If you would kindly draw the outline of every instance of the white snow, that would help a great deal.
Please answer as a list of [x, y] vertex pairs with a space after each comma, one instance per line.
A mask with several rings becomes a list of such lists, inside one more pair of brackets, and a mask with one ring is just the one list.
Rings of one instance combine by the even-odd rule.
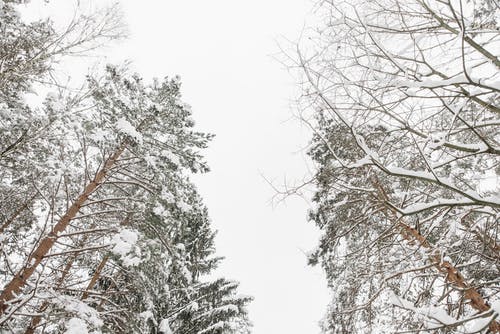
[[50, 296], [46, 296], [51, 298], [51, 302], [62, 308], [67, 312], [73, 315], [73, 317], [67, 321], [65, 334], [88, 334], [90, 327], [91, 332], [95, 334], [100, 333], [99, 328], [103, 326], [103, 322], [99, 317], [99, 313], [93, 308], [78, 298], [65, 295], [52, 295]]
[[169, 325], [168, 319], [164, 319], [160, 322], [159, 331], [162, 334], [172, 334], [172, 332]]
[[393, 291], [389, 295], [389, 300], [392, 304], [405, 309], [413, 311], [418, 314], [422, 315], [438, 322], [436, 325], [444, 324], [445, 325], [450, 325], [454, 324], [458, 321], [447, 314], [445, 310], [441, 308], [432, 306], [427, 307], [423, 308], [414, 307], [412, 303], [402, 298], [397, 296]]
[[115, 246], [113, 247], [112, 252], [118, 255], [124, 256], [132, 251], [133, 247], [138, 239], [137, 233], [131, 230], [124, 229], [114, 236], [112, 242]]
[[495, 172], [492, 168], [483, 174], [480, 179], [476, 189], [479, 194], [484, 195], [482, 194], [493, 193], [499, 193], [500, 191], [500, 178]]
[[138, 234], [134, 230], [124, 229], [115, 235], [114, 235], [111, 242], [114, 246], [111, 251], [115, 254], [120, 256], [125, 266], [134, 266], [138, 265], [141, 261], [140, 257], [140, 249], [136, 245], [138, 238]]
[[428, 146], [429, 148], [434, 150], [440, 147], [446, 143], [446, 141], [445, 137], [441, 134], [439, 135], [432, 135], [429, 137]]
[[192, 210], [192, 206], [188, 204], [181, 200], [179, 201], [178, 201], [177, 205], [182, 211], [186, 212], [190, 212]]
[[159, 204], [153, 208], [153, 213], [159, 216], [162, 216], [169, 212], [161, 205]]
[[372, 160], [370, 156], [366, 156], [362, 158], [351, 164], [346, 167], [350, 168], [358, 168], [363, 166], [372, 164]]
[[479, 318], [471, 320], [465, 323], [464, 328], [465, 326], [466, 333], [478, 333], [482, 330], [486, 328], [493, 318], [489, 317], [485, 317], [483, 318]]
[[481, 83], [485, 85], [486, 86], [499, 90], [500, 90], [500, 80], [487, 80], [483, 82], [481, 79]]
[[141, 144], [143, 140], [142, 134], [138, 132], [134, 126], [129, 122], [122, 118], [116, 122], [115, 126], [118, 131], [131, 137], [136, 141]]
[[88, 328], [86, 324], [82, 319], [78, 318], [72, 318], [67, 322], [66, 327], [67, 328], [65, 334], [88, 334]]
[[154, 316], [152, 312], [153, 311], [148, 310], [143, 312], [142, 312], [138, 315], [145, 320], [152, 319], [154, 318]]
[[180, 165], [180, 160], [177, 154], [168, 150], [163, 150], [161, 153], [164, 157], [171, 161], [174, 165]]
[[163, 189], [161, 195], [161, 199], [165, 201], [170, 204], [175, 203], [176, 200], [173, 194], [169, 191], [167, 189]]
[[97, 129], [95, 132], [90, 135], [90, 138], [97, 142], [102, 142], [106, 141], [106, 138], [109, 137], [109, 133], [106, 131], [101, 129]]
[[405, 80], [399, 80], [395, 82], [395, 87], [422, 88], [433, 88], [451, 85], [461, 83], [467, 83], [468, 81], [465, 75], [458, 75], [448, 79], [436, 79], [438, 80], [426, 79], [421, 81]]
[[213, 331], [217, 329], [223, 329], [225, 324], [223, 321], [220, 321], [208, 327], [203, 330], [200, 331], [196, 334], [202, 334], [207, 333]]
[[148, 165], [156, 169], [157, 161], [156, 157], [150, 155], [146, 155], [144, 158], [144, 159]]
[[500, 299], [495, 299], [490, 302], [491, 307], [499, 316], [500, 314]]
[[181, 252], [185, 252], [185, 248], [186, 249], [184, 244], [182, 243], [177, 243], [175, 246], [175, 248], [179, 250]]

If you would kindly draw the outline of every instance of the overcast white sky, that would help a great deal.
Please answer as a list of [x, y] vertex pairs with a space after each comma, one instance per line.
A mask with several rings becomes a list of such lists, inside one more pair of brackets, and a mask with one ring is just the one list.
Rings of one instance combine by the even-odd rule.
[[[226, 258], [218, 273], [241, 282], [240, 292], [256, 297], [250, 308], [250, 317], [254, 324], [253, 334], [312, 334], [319, 333], [318, 322], [326, 311], [328, 296], [325, 280], [320, 269], [307, 267], [304, 252], [311, 250], [318, 240], [318, 233], [312, 223], [306, 222], [308, 204], [300, 198], [289, 198], [286, 202], [274, 207], [269, 204], [274, 193], [260, 174], [281, 184], [285, 177], [291, 181], [302, 178], [308, 171], [302, 148], [306, 146], [310, 134], [295, 121], [291, 121], [290, 101], [298, 94], [292, 79], [283, 67], [270, 56], [278, 51], [276, 40], [283, 36], [295, 39], [300, 33], [313, 4], [307, 0], [260, 0], [246, 1], [224, 0], [201, 1], [187, 0], [147, 1], [121, 0], [122, 6], [131, 37], [107, 52], [109, 61], [118, 62], [128, 59], [133, 61], [133, 69], [147, 78], [179, 74], [182, 79], [184, 100], [192, 106], [198, 129], [217, 134], [206, 155], [212, 171], [195, 179], [208, 207], [214, 226], [219, 232], [216, 240], [218, 253]], [[50, 6], [57, 9], [57, 14], [63, 17], [72, 13], [68, 0], [53, 0]], [[105, 2], [94, 0], [95, 5]]]

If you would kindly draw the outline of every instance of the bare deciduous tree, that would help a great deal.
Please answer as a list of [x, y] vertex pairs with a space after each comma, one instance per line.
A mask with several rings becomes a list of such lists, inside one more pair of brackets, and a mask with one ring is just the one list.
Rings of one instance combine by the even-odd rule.
[[450, 333], [500, 331], [498, 314], [499, 286], [498, 218], [500, 211], [500, 108], [500, 62], [495, 52], [500, 44], [500, 36], [495, 18], [500, 10], [497, 3], [459, 0], [376, 0], [348, 2], [332, 0], [321, 2], [317, 10], [325, 20], [322, 28], [303, 34], [308, 37], [298, 49], [298, 56], [294, 66], [302, 70], [304, 91], [302, 119], [315, 131], [310, 155], [318, 164], [318, 171], [314, 178], [318, 190], [315, 196], [316, 208], [310, 216], [324, 231], [319, 248], [310, 261], [323, 263], [335, 294], [324, 328], [329, 333], [392, 331], [399, 332], [430, 330]]

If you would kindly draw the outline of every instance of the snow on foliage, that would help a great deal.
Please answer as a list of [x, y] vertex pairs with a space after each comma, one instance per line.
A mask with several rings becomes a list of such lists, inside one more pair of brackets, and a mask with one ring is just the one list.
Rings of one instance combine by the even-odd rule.
[[492, 302], [498, 298], [498, 258], [500, 203], [499, 183], [500, 165], [500, 116], [498, 83], [500, 79], [500, 61], [497, 56], [500, 45], [499, 23], [500, 9], [493, 1], [354, 0], [350, 1], [320, 1], [317, 12], [324, 21], [305, 33], [292, 66], [300, 68], [304, 93], [300, 100], [300, 118], [314, 131], [309, 154], [317, 166], [316, 174], [304, 186], [313, 185], [315, 205], [309, 216], [323, 232], [318, 247], [310, 257], [311, 264], [322, 264], [334, 295], [322, 326], [325, 333], [333, 334], [349, 332], [364, 333], [411, 332], [425, 331], [455, 333], [473, 330], [500, 334], [500, 320], [493, 316]]
[[135, 231], [127, 229], [122, 229], [119, 233], [114, 236], [113, 237], [111, 242], [114, 246], [111, 250], [114, 254], [119, 255], [125, 266], [134, 266], [138, 265], [141, 261], [140, 256], [141, 256], [140, 249], [136, 245], [138, 238], [138, 233]]
[[223, 280], [204, 281], [221, 260], [215, 256], [214, 233], [205, 206], [190, 178], [191, 173], [209, 171], [201, 153], [213, 136], [195, 130], [191, 108], [181, 100], [179, 77], [155, 79], [147, 83], [137, 74], [130, 74], [125, 66], [96, 67], [93, 73], [75, 87], [53, 85], [58, 64], [63, 56], [92, 50], [103, 43], [123, 36], [123, 23], [116, 7], [102, 8], [93, 13], [80, 13], [80, 7], [69, 16], [73, 19], [67, 29], [55, 29], [50, 19], [23, 21], [17, 10], [21, 3], [30, 6], [29, 1], [0, 0], [0, 50], [2, 61], [0, 68], [0, 234], [3, 258], [0, 264], [2, 288], [0, 292], [0, 331], [33, 334], [42, 330], [46, 333], [153, 333], [167, 325], [160, 320], [168, 318], [169, 333], [188, 333], [204, 330], [220, 321], [233, 325], [229, 333], [248, 333], [250, 325], [245, 307], [252, 298], [234, 298], [238, 308], [224, 312], [210, 312], [227, 304], [224, 299], [235, 295], [236, 286], [227, 289]]
[[67, 322], [66, 327], [66, 329], [65, 334], [88, 334], [89, 332], [86, 323], [82, 320], [78, 318], [72, 318]]
[[172, 332], [169, 325], [168, 319], [163, 319], [160, 323], [158, 330], [159, 330], [159, 333], [164, 334], [172, 334]]
[[95, 309], [88, 305], [84, 302], [76, 298], [69, 296], [60, 295], [55, 297], [55, 298], [52, 302], [62, 308], [69, 313], [76, 315], [79, 322], [83, 322], [89, 325], [93, 328], [99, 328], [103, 326], [103, 322], [100, 318], [99, 313]]
[[116, 127], [119, 132], [129, 136], [139, 143], [142, 143], [143, 139], [142, 134], [137, 131], [135, 127], [131, 125], [132, 124], [123, 118], [120, 118], [116, 123]]

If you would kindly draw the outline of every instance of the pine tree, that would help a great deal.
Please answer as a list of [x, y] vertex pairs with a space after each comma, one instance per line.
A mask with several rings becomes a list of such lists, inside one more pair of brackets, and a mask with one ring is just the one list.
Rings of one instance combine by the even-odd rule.
[[[0, 295], [0, 328], [18, 333], [82, 333], [91, 332], [157, 333], [162, 332], [185, 333], [186, 328], [195, 333], [247, 333], [249, 326], [245, 306], [252, 298], [235, 296], [236, 285], [222, 280], [210, 281], [207, 277], [215, 268], [220, 259], [214, 257], [214, 233], [210, 225], [206, 209], [189, 177], [190, 173], [209, 171], [200, 153], [213, 135], [194, 131], [190, 107], [181, 100], [179, 78], [156, 80], [146, 85], [138, 74], [130, 75], [126, 69], [109, 65], [102, 75], [89, 76], [86, 85], [77, 93], [58, 87], [58, 95], [49, 93], [43, 104], [35, 108], [25, 104], [24, 99], [27, 92], [53, 89], [45, 80], [54, 67], [57, 59], [67, 53], [97, 46], [103, 39], [119, 37], [121, 24], [109, 10], [98, 16], [81, 16], [62, 35], [54, 30], [50, 21], [23, 24], [16, 12], [15, 1], [0, 2], [0, 27], [5, 31], [0, 40], [5, 63], [0, 70], [1, 94], [0, 139], [0, 186], [2, 261], [2, 291]], [[193, 307], [199, 302], [198, 313]]]

